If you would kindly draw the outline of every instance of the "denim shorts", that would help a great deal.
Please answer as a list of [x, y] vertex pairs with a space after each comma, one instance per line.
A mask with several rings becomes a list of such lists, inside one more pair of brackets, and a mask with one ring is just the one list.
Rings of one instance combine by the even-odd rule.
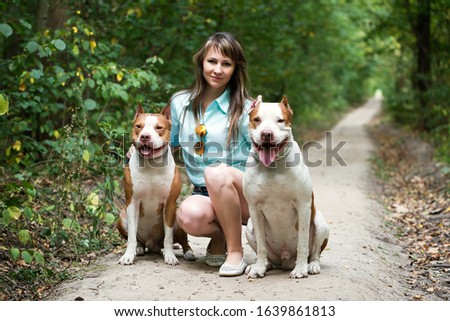
[[209, 194], [207, 189], [206, 186], [195, 186], [194, 184], [194, 188], [192, 194], [193, 195], [201, 195], [209, 197]]

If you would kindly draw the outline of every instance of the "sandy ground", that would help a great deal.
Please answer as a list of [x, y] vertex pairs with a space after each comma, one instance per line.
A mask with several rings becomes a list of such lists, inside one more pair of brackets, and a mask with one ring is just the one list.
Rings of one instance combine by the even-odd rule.
[[[331, 227], [329, 243], [321, 258], [322, 268], [321, 274], [302, 279], [289, 279], [289, 271], [275, 270], [268, 272], [265, 278], [253, 280], [243, 276], [228, 278], [219, 277], [217, 268], [208, 267], [203, 260], [208, 239], [190, 237], [190, 243], [197, 257], [196, 262], [188, 262], [180, 258], [180, 266], [166, 266], [161, 255], [148, 255], [138, 258], [133, 266], [123, 266], [116, 263], [120, 255], [109, 255], [90, 265], [79, 279], [63, 284], [55, 290], [49, 300], [73, 300], [78, 297], [87, 300], [145, 300], [149, 301], [164, 300], [282, 300], [314, 301], [319, 300], [407, 300], [405, 294], [409, 291], [401, 285], [404, 281], [406, 261], [399, 247], [393, 245], [391, 235], [383, 228], [383, 208], [373, 199], [369, 158], [374, 147], [364, 127], [380, 110], [380, 99], [372, 98], [363, 106], [350, 113], [331, 130], [333, 142], [328, 148], [333, 148], [341, 141], [348, 141], [338, 153], [347, 164], [343, 166], [334, 160], [332, 166], [327, 166], [325, 154], [326, 140], [321, 141], [322, 149], [310, 148], [308, 154], [309, 161], [323, 160], [321, 166], [311, 168], [316, 204], [325, 216]], [[253, 263], [257, 257], [248, 245], [243, 232], [245, 257], [249, 263]]]

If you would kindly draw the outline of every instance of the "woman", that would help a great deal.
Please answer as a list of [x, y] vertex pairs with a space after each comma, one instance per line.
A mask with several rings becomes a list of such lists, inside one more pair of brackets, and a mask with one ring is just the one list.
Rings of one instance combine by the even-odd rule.
[[242, 192], [242, 184], [246, 161], [250, 148], [250, 142], [248, 134], [248, 110], [251, 103], [246, 87], [246, 62], [241, 44], [230, 33], [220, 32], [210, 36], [193, 58], [196, 69], [196, 78], [190, 90], [175, 94], [171, 100], [171, 116], [172, 122], [171, 143], [172, 147], [181, 147], [188, 175], [194, 186], [193, 194], [185, 199], [180, 205], [177, 215], [177, 222], [189, 235], [211, 237], [206, 254], [206, 263], [211, 266], [220, 266], [219, 276], [234, 276], [243, 274], [247, 264], [244, 259], [241, 238], [241, 229], [248, 219], [248, 207]]

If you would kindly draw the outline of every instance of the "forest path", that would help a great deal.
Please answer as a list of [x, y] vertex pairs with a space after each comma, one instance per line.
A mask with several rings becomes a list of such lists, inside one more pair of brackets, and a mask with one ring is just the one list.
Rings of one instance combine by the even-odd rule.
[[[325, 148], [312, 147], [308, 149], [308, 161], [322, 160], [322, 165], [311, 169], [316, 204], [330, 224], [330, 237], [327, 249], [321, 254], [322, 272], [304, 279], [289, 279], [289, 271], [275, 270], [268, 272], [265, 278], [253, 280], [245, 276], [222, 278], [218, 276], [218, 269], [206, 266], [204, 254], [209, 239], [190, 237], [190, 243], [197, 257], [196, 262], [187, 262], [180, 258], [180, 266], [166, 266], [161, 255], [146, 255], [138, 258], [133, 266], [123, 266], [116, 263], [120, 255], [108, 255], [86, 269], [82, 278], [62, 284], [54, 292], [48, 300], [73, 300], [78, 297], [88, 300], [148, 300], [293, 300], [305, 301], [314, 300], [405, 300], [406, 289], [401, 285], [404, 275], [405, 259], [401, 253], [401, 249], [389, 241], [389, 233], [383, 229], [383, 207], [369, 195], [373, 192], [369, 157], [374, 147], [364, 127], [381, 109], [381, 97], [373, 97], [365, 104], [346, 115], [332, 130], [332, 143]], [[348, 166], [343, 166], [334, 160], [332, 166], [327, 166], [325, 152], [337, 147], [340, 141], [347, 141], [338, 153]], [[256, 256], [247, 243], [243, 232], [244, 253], [248, 263], [254, 263]], [[320, 145], [326, 147], [326, 140], [322, 139]], [[181, 249], [176, 254], [181, 256]]]

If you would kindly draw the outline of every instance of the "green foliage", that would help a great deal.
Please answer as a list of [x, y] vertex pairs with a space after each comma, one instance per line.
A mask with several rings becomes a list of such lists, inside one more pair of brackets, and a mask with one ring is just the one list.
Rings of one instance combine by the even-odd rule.
[[[450, 117], [449, 113], [450, 107], [450, 44], [448, 40], [450, 21], [448, 1], [442, 0], [430, 1], [430, 48], [431, 62], [430, 71], [427, 75], [418, 70], [419, 54], [419, 32], [417, 25], [424, 11], [424, 0], [417, 0], [403, 1], [397, 0], [389, 2], [377, 2], [373, 8], [377, 12], [372, 15], [375, 19], [372, 30], [368, 35], [367, 41], [376, 49], [373, 53], [374, 58], [380, 63], [377, 72], [380, 81], [383, 85], [383, 92], [387, 98], [385, 102], [387, 109], [393, 120], [414, 130], [424, 131], [435, 145], [437, 158], [448, 163], [450, 154], [449, 131]], [[421, 91], [418, 87], [418, 80], [423, 80], [427, 85], [426, 91]]]
[[[1, 249], [19, 268], [8, 276], [24, 282], [48, 282], [50, 277], [57, 281], [69, 277], [63, 264], [78, 260], [95, 251], [108, 249], [118, 243], [113, 227], [121, 206], [123, 195], [119, 183], [125, 153], [129, 145], [128, 130], [138, 100], [149, 113], [159, 111], [174, 92], [188, 87], [194, 79], [192, 56], [208, 36], [217, 31], [230, 31], [240, 39], [246, 52], [250, 82], [250, 93], [254, 96], [262, 94], [266, 101], [277, 101], [286, 93], [295, 113], [297, 126], [307, 129], [334, 118], [349, 106], [360, 103], [380, 87], [385, 95], [387, 108], [393, 119], [414, 126], [420, 117], [414, 85], [415, 39], [402, 1], [313, 0], [292, 2], [280, 1], [155, 1], [136, 1], [54, 2], [65, 14], [58, 17], [49, 15], [47, 25], [38, 12], [38, 3], [11, 1], [0, 4], [0, 144], [0, 225], [4, 232]], [[448, 6], [444, 0], [433, 1], [432, 21], [433, 61], [432, 86], [428, 92], [430, 107], [426, 114], [439, 158], [449, 161], [449, 90]], [[410, 0], [414, 8], [418, 0]]]
[[6, 96], [2, 94], [0, 96], [0, 116], [6, 114], [9, 110], [9, 102]]

